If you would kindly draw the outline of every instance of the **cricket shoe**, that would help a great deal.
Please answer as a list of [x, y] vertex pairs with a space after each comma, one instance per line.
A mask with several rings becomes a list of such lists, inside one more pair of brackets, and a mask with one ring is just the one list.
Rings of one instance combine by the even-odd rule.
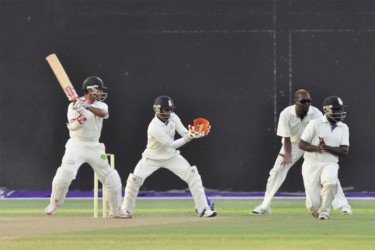
[[200, 213], [198, 213], [198, 217], [213, 217], [217, 216], [217, 212], [210, 209], [205, 209]]
[[55, 200], [52, 202], [46, 207], [45, 212], [46, 215], [54, 215], [56, 213], [59, 206], [58, 205], [58, 200]]
[[214, 211], [215, 209], [215, 204], [213, 200], [212, 200], [208, 197], [206, 197], [207, 201], [208, 204], [211, 210]]
[[329, 215], [325, 213], [320, 213], [319, 216], [319, 220], [328, 220], [329, 219]]
[[264, 210], [260, 204], [259, 206], [258, 206], [251, 211], [251, 214], [271, 214], [271, 208], [269, 207], [265, 209]]
[[351, 208], [347, 207], [343, 207], [342, 209], [341, 207], [341, 214], [344, 215], [352, 215], [352, 211]]
[[107, 217], [113, 219], [111, 218], [124, 219], [130, 219], [132, 218], [132, 214], [129, 211], [125, 210], [121, 210], [119, 215], [115, 216], [112, 212], [109, 213]]
[[[206, 197], [207, 203], [210, 209], [213, 211], [215, 210], [215, 204], [213, 200], [212, 200], [208, 197]], [[195, 209], [195, 212], [198, 213], [198, 211], [199, 210]]]

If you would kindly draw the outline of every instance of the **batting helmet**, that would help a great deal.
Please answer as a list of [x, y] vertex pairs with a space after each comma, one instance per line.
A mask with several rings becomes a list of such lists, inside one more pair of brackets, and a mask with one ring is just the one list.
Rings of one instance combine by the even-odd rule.
[[108, 88], [106, 87], [105, 87], [103, 82], [102, 79], [96, 76], [90, 76], [85, 79], [82, 85], [82, 90], [83, 90], [85, 94], [89, 92], [94, 95], [95, 99], [99, 101], [103, 101], [107, 98], [108, 94], [103, 92], [103, 91], [100, 93], [98, 93], [97, 89], [103, 90]]
[[344, 107], [348, 107], [347, 106], [346, 104], [345, 106], [341, 98], [337, 96], [329, 96], [331, 97], [327, 97], [323, 102], [323, 110], [326, 115], [330, 118], [337, 122], [342, 121], [346, 118], [346, 112], [344, 112]]

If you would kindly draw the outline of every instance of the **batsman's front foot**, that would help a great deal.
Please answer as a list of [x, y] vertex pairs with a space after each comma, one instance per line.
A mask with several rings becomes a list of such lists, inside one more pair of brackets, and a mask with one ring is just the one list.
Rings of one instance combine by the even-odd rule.
[[130, 219], [132, 218], [132, 214], [129, 211], [125, 210], [121, 210], [119, 214], [115, 216], [112, 212], [109, 213], [107, 217], [113, 219], [113, 218], [120, 219]]
[[263, 206], [260, 205], [258, 206], [251, 211], [251, 214], [271, 214], [271, 208], [269, 207], [265, 209], [261, 207]]
[[55, 200], [52, 202], [46, 207], [45, 212], [46, 215], [54, 215], [56, 213], [59, 206], [58, 207], [58, 202], [59, 201]]

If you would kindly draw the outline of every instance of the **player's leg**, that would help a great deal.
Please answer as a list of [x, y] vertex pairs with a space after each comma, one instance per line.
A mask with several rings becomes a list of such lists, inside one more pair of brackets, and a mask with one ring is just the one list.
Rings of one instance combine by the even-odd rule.
[[352, 209], [346, 198], [342, 188], [339, 179], [338, 181], [337, 190], [337, 194], [335, 197], [335, 198], [332, 203], [332, 207], [335, 209], [337, 209], [339, 208], [342, 212], [343, 215], [352, 215]]
[[321, 182], [322, 186], [321, 193], [321, 205], [319, 211], [319, 219], [325, 220], [329, 218], [330, 209], [333, 201], [337, 193], [338, 171], [338, 165], [335, 163], [329, 163], [322, 168], [321, 177]]
[[81, 149], [80, 145], [71, 140], [70, 139], [66, 145], [66, 149], [61, 165], [57, 170], [52, 182], [52, 191], [50, 199], [50, 203], [45, 210], [46, 215], [51, 215], [55, 214], [59, 206], [63, 204], [71, 182], [75, 179], [78, 169], [82, 165], [83, 161], [81, 155]]
[[101, 183], [106, 186], [106, 191], [107, 199], [110, 209], [108, 216], [110, 218], [116, 218], [120, 217], [121, 213], [121, 206], [122, 196], [121, 192], [122, 184], [118, 172], [110, 167], [105, 151], [105, 148], [103, 144], [99, 144], [95, 149], [89, 152], [90, 156], [88, 162], [93, 169]]
[[160, 168], [159, 163], [155, 161], [148, 159], [142, 158], [138, 163], [133, 172], [129, 174], [126, 185], [125, 190], [125, 195], [122, 204], [121, 208], [124, 212], [129, 214], [130, 218], [135, 208], [136, 204], [136, 199], [140, 188], [143, 184], [147, 177], [151, 175], [155, 171]]
[[206, 195], [203, 186], [201, 177], [196, 166], [190, 166], [186, 159], [181, 156], [182, 155], [178, 155], [167, 161], [164, 165], [165, 168], [168, 169], [174, 173], [187, 183], [194, 200], [196, 209], [198, 213], [198, 216], [203, 217], [213, 217], [217, 215], [216, 211], [211, 210], [210, 206], [208, 203]]
[[311, 214], [312, 214], [314, 218], [318, 218], [319, 216], [319, 210], [321, 203], [321, 195], [320, 197], [321, 190], [320, 175], [321, 171], [320, 166], [312, 161], [305, 160], [302, 166], [302, 173], [306, 196], [306, 207]]
[[[253, 209], [252, 211], [253, 214], [268, 214], [272, 212], [270, 208], [272, 199], [281, 186], [285, 180], [288, 172], [293, 165], [302, 157], [303, 151], [299, 149], [296, 144], [292, 144], [292, 163], [284, 166], [282, 165], [283, 157], [279, 155], [278, 156], [273, 167], [269, 173], [269, 177], [267, 181], [265, 195], [262, 204]], [[281, 155], [285, 153], [283, 146], [280, 151]]]

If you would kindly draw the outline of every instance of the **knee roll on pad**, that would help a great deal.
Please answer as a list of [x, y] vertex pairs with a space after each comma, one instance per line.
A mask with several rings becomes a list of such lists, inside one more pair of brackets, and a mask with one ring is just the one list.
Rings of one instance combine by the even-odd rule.
[[204, 190], [202, 182], [201, 177], [196, 166], [191, 166], [193, 167], [188, 168], [186, 172], [186, 181], [189, 187], [191, 193], [194, 199], [196, 208], [199, 213], [203, 211], [205, 210], [203, 209], [209, 209], [206, 196]]
[[142, 178], [131, 173], [130, 173], [127, 180], [127, 184], [125, 188], [125, 195], [122, 206], [122, 209], [126, 209], [130, 212], [132, 212], [135, 207], [135, 203], [139, 190], [143, 183], [143, 182]]
[[144, 183], [143, 182], [142, 178], [131, 173], [130, 173], [127, 180], [128, 183], [134, 183], [134, 185], [138, 185], [140, 186]]
[[76, 173], [74, 171], [67, 168], [59, 167], [57, 171], [53, 180], [51, 198], [50, 197], [51, 202], [57, 202], [58, 205], [62, 205], [64, 202], [65, 197], [68, 191], [69, 185], [70, 185], [72, 180], [75, 179], [75, 175]]
[[122, 185], [121, 180], [117, 171], [112, 169], [112, 170], [105, 178], [105, 184], [107, 187], [108, 191], [117, 191], [121, 190]]
[[197, 179], [201, 180], [201, 177], [196, 166], [191, 166], [193, 167], [188, 168], [186, 172], [186, 180], [188, 183], [193, 180], [199, 180]]

